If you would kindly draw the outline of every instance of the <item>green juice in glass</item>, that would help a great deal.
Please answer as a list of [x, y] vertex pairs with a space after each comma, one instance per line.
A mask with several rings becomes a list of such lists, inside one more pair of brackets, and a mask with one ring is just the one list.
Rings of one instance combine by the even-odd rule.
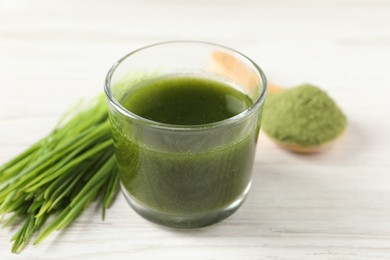
[[[123, 187], [132, 200], [143, 207], [168, 216], [193, 216], [207, 214], [218, 211], [232, 204], [249, 189], [254, 153], [259, 127], [248, 127], [249, 131], [242, 125], [232, 126], [230, 130], [225, 130], [228, 134], [210, 134], [209, 140], [197, 139], [196, 135], [180, 139], [180, 134], [173, 138], [167, 137], [169, 132], [160, 135], [146, 130], [141, 130], [134, 125], [120, 126], [113, 124], [113, 134], [117, 157], [121, 175], [121, 182]], [[233, 117], [249, 108], [252, 104], [252, 100], [240, 91], [224, 83], [210, 79], [191, 76], [171, 76], [147, 81], [127, 92], [120, 101], [121, 105], [129, 111], [145, 119], [166, 124], [171, 124], [174, 132], [177, 126], [181, 127], [208, 124], [218, 122]], [[180, 227], [186, 226], [181, 222]]]

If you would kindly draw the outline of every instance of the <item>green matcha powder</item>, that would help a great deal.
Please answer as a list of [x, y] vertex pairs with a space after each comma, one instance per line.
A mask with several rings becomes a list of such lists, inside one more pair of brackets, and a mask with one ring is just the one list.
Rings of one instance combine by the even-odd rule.
[[284, 143], [296, 144], [307, 147], [316, 146], [330, 141], [341, 135], [345, 130], [347, 123], [346, 117], [333, 100], [324, 92], [313, 85], [305, 84], [293, 88], [270, 95], [265, 105], [265, 110], [262, 123], [262, 128], [270, 137]]

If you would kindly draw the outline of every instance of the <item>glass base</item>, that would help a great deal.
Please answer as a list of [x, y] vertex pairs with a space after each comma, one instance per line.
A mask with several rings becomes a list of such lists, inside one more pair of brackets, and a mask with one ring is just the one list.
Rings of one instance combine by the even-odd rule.
[[168, 227], [180, 229], [185, 229], [198, 228], [211, 225], [219, 222], [225, 219], [231, 215], [242, 205], [245, 200], [251, 185], [251, 182], [250, 182], [243, 193], [234, 201], [226, 207], [220, 209], [209, 213], [205, 214], [186, 216], [177, 216], [159, 212], [146, 207], [140, 203], [130, 195], [121, 183], [121, 189], [127, 201], [132, 208], [140, 215], [146, 219], [152, 222]]

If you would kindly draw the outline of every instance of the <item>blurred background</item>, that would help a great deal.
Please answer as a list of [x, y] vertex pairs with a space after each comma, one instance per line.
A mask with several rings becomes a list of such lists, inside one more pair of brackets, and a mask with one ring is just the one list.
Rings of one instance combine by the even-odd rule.
[[[12, 141], [14, 132], [27, 128], [42, 133], [47, 132], [47, 125], [53, 125], [67, 106], [81, 97], [91, 97], [102, 91], [105, 76], [112, 63], [132, 50], [157, 42], [172, 40], [199, 40], [217, 43], [237, 49], [250, 57], [262, 67], [270, 82], [289, 87], [305, 82], [314, 83], [327, 90], [346, 112], [352, 123], [357, 118], [365, 117], [369, 120], [382, 118], [390, 113], [386, 108], [387, 99], [376, 82], [381, 85], [390, 83], [390, 74], [386, 72], [390, 66], [390, 2], [386, 0], [292, 0], [228, 0], [166, 1], [148, 0], [139, 1], [129, 0], [71, 0], [67, 1], [51, 0], [0, 0], [0, 75], [2, 79], [0, 101], [0, 110], [3, 118], [22, 118], [28, 122], [18, 120], [2, 121], [2, 126], [10, 129], [3, 139]], [[21, 134], [22, 141], [32, 142], [35, 137]], [[367, 99], [376, 101], [363, 109]], [[8, 154], [1, 154], [0, 159], [10, 158]]]

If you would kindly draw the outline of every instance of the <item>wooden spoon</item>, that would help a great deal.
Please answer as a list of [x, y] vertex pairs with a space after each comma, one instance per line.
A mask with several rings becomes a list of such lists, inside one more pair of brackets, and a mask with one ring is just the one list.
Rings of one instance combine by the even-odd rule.
[[272, 83], [268, 83], [268, 93], [271, 94], [283, 91], [284, 90], [285, 90], [284, 88], [278, 85]]
[[[285, 142], [274, 138], [269, 135], [264, 131], [265, 134], [274, 142], [280, 147], [285, 149], [296, 153], [309, 154], [317, 153], [327, 149], [339, 140], [343, 135], [343, 133], [342, 133], [334, 139], [324, 143], [318, 145], [306, 146], [291, 142]], [[269, 82], [268, 86], [269, 94], [277, 93], [285, 90], [286, 89], [278, 85]]]
[[[245, 64], [240, 61], [235, 57], [225, 52], [219, 51], [213, 51], [210, 66], [210, 70], [217, 73], [234, 79], [238, 83], [243, 86], [247, 88], [253, 88], [257, 83], [253, 70], [250, 70]], [[275, 139], [269, 135], [264, 131], [269, 138], [279, 146], [282, 148], [296, 153], [309, 154], [317, 153], [321, 151], [326, 149], [335, 143], [343, 134], [328, 142], [319, 145], [311, 146], [305, 146], [295, 143], [289, 142], [285, 142]], [[268, 83], [268, 94], [271, 94], [283, 91], [286, 89], [278, 85], [272, 83]]]
[[285, 142], [275, 139], [269, 135], [264, 131], [263, 131], [272, 141], [280, 147], [284, 149], [295, 153], [306, 154], [311, 154], [318, 153], [322, 151], [327, 149], [333, 145], [340, 139], [343, 134], [340, 135], [334, 139], [325, 143], [319, 144], [321, 145], [309, 146], [303, 146], [297, 143]]

